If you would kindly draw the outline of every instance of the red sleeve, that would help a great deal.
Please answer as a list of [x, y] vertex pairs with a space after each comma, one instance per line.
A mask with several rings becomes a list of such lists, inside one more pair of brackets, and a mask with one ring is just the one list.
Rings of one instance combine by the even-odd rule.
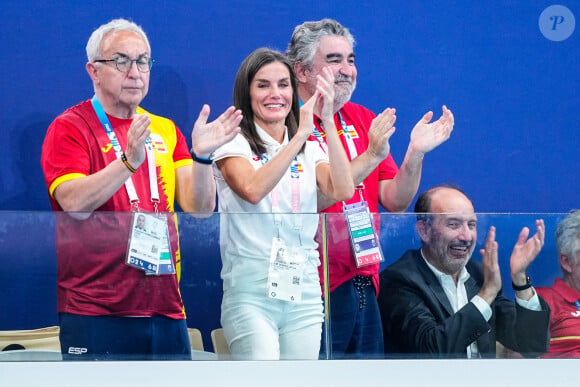
[[54, 181], [60, 177], [71, 174], [75, 174], [90, 175], [90, 159], [89, 146], [85, 138], [70, 120], [58, 116], [49, 127], [43, 144], [41, 162], [45, 177], [45, 179], [48, 189]]
[[175, 126], [176, 134], [176, 146], [174, 151], [173, 158], [174, 162], [184, 160], [191, 159], [189, 148], [186, 141], [185, 137], [177, 126]]
[[398, 168], [392, 157], [391, 152], [379, 165], [379, 180], [386, 180], [393, 179], [398, 172]]

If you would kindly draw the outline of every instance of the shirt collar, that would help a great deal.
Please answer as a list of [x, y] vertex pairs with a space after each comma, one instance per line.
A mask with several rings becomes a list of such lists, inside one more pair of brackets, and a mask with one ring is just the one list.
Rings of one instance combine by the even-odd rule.
[[563, 297], [567, 302], [573, 303], [580, 300], [580, 293], [573, 289], [560, 278], [556, 278], [555, 283], [554, 281], [553, 289]]
[[256, 123], [255, 122], [255, 126], [258, 134], [268, 148], [274, 147], [274, 148], [285, 145], [288, 143], [288, 134], [287, 127], [285, 127], [284, 139], [283, 140], [281, 144], [270, 136], [270, 134], [263, 129]]

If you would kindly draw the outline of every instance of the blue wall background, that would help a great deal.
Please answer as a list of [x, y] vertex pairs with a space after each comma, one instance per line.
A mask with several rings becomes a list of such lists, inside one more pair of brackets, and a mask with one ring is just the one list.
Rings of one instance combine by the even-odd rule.
[[[230, 104], [234, 77], [241, 60], [257, 47], [266, 46], [284, 51], [295, 24], [331, 16], [350, 28], [357, 41], [358, 88], [351, 99], [377, 112], [388, 106], [397, 108], [397, 130], [390, 144], [396, 162], [401, 163], [413, 125], [429, 109], [438, 114], [445, 103], [455, 114], [455, 129], [450, 140], [426, 156], [420, 190], [444, 181], [460, 184], [472, 198], [478, 212], [562, 213], [578, 207], [580, 80], [579, 31], [560, 43], [546, 39], [539, 30], [538, 21], [543, 10], [555, 2], [535, 0], [492, 1], [483, 3], [446, 0], [436, 2], [418, 1], [343, 0], [339, 2], [310, 2], [218, 0], [211, 2], [155, 1], [76, 2], [31, 0], [12, 2], [1, 0], [0, 47], [0, 94], [1, 116], [0, 211], [46, 211], [50, 210], [40, 163], [41, 145], [48, 125], [61, 111], [92, 96], [92, 85], [85, 71], [85, 44], [94, 28], [116, 17], [127, 17], [142, 25], [149, 36], [156, 64], [152, 70], [150, 90], [142, 105], [152, 112], [172, 118], [188, 138], [202, 104], [210, 103], [214, 118]], [[40, 288], [4, 288], [1, 307], [7, 317], [22, 314], [29, 300], [45, 320], [54, 321], [54, 229], [45, 234], [28, 233], [30, 219], [15, 227], [10, 213], [3, 213], [0, 254], [10, 263], [0, 269], [1, 280], [20, 287], [29, 282], [39, 284]], [[219, 299], [219, 258], [214, 239], [207, 249], [208, 259], [183, 268], [200, 277], [181, 286], [195, 294], [201, 288]], [[559, 0], [555, 3], [567, 6], [578, 19], [580, 8], [578, 1]], [[21, 278], [21, 261], [41, 271]], [[190, 316], [205, 307], [203, 297], [191, 296], [199, 303], [189, 309]], [[14, 318], [0, 322], [0, 329], [13, 329]], [[514, 221], [511, 243], [523, 224]], [[39, 321], [23, 319], [17, 325], [34, 325]], [[186, 247], [183, 260], [198, 249]], [[181, 230], [185, 238], [189, 236], [187, 223]], [[548, 228], [548, 239], [553, 239], [553, 228]], [[215, 319], [206, 324], [215, 326]]]
[[[555, 2], [534, 0], [475, 2], [444, 0], [438, 2], [345, 0], [338, 2], [227, 1], [201, 2], [162, 1], [68, 2], [34, 0], [2, 1], [0, 76], [1, 134], [0, 210], [49, 210], [48, 201], [39, 162], [41, 144], [48, 124], [66, 108], [92, 96], [92, 85], [85, 71], [85, 45], [93, 28], [115, 17], [128, 17], [141, 24], [149, 36], [157, 63], [152, 71], [150, 92], [142, 105], [155, 113], [172, 118], [188, 138], [202, 103], [209, 103], [216, 114], [230, 105], [234, 77], [241, 60], [255, 48], [266, 45], [284, 51], [295, 24], [331, 16], [349, 27], [357, 40], [358, 87], [352, 99], [377, 112], [388, 106], [397, 107], [397, 131], [391, 141], [393, 157], [401, 163], [413, 125], [429, 109], [439, 114], [443, 103], [453, 110], [457, 124], [450, 140], [426, 157], [421, 190], [444, 180], [459, 183], [472, 197], [479, 212], [562, 212], [578, 206], [578, 185], [580, 124], [577, 117], [580, 110], [580, 43], [578, 30], [561, 43], [548, 40], [541, 33], [537, 23], [542, 10]], [[579, 17], [580, 7], [577, 1], [557, 0]]]

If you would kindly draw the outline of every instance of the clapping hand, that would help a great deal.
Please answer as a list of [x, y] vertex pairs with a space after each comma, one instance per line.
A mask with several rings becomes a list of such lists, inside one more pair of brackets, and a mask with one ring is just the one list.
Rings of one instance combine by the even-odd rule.
[[205, 104], [202, 109], [196, 121], [191, 135], [193, 152], [200, 157], [207, 158], [217, 148], [233, 139], [236, 134], [240, 132], [239, 124], [242, 118], [242, 114], [240, 110], [236, 110], [233, 106], [230, 107], [215, 120], [209, 123], [207, 121], [210, 113], [210, 109], [209, 105]]
[[420, 121], [416, 124], [411, 133], [410, 146], [413, 150], [424, 154], [434, 149], [449, 138], [453, 129], [454, 123], [454, 117], [451, 111], [444, 105], [442, 108], [443, 113], [437, 121], [430, 122], [433, 117], [433, 112], [430, 111], [426, 113]]
[[135, 114], [127, 133], [127, 146], [125, 153], [127, 160], [132, 167], [137, 168], [145, 161], [145, 147], [144, 145], [151, 132], [149, 126], [151, 122], [151, 118], [146, 114]]
[[330, 67], [324, 67], [321, 72], [317, 77], [317, 81], [316, 90], [318, 95], [315, 101], [314, 111], [317, 116], [324, 120], [333, 120], [334, 112], [333, 110], [335, 93], [334, 84], [335, 77]]
[[491, 305], [501, 288], [502, 284], [501, 274], [498, 261], [498, 244], [495, 239], [496, 235], [496, 230], [494, 226], [491, 226], [487, 235], [484, 248], [479, 251], [482, 257], [482, 261], [484, 278], [484, 282], [478, 295], [484, 299], [487, 303]]
[[392, 108], [386, 108], [385, 110], [373, 119], [369, 132], [369, 143], [368, 150], [373, 156], [377, 157], [381, 160], [385, 159], [390, 154], [390, 148], [389, 139], [394, 133], [396, 129], [394, 126], [396, 119], [396, 109]]
[[525, 273], [528, 267], [535, 258], [536, 258], [544, 244], [545, 232], [544, 220], [540, 219], [536, 221], [537, 231], [535, 235], [528, 239], [530, 231], [527, 227], [522, 228], [517, 241], [513, 249], [510, 259], [510, 268], [513, 282], [520, 284], [525, 281]]

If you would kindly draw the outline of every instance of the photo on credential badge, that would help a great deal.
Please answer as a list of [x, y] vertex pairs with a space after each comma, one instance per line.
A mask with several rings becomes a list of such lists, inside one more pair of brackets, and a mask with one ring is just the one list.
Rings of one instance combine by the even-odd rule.
[[289, 263], [288, 257], [288, 253], [286, 249], [284, 248], [279, 248], [276, 255], [276, 263], [280, 263], [287, 264]]
[[167, 224], [165, 220], [149, 214], [139, 213], [134, 216], [133, 223], [133, 231], [131, 234], [128, 249], [127, 264], [136, 268], [143, 270], [148, 274], [159, 274], [159, 269], [162, 257], [162, 252], [168, 249], [163, 247], [167, 242]]
[[146, 220], [144, 215], [143, 214], [139, 214], [141, 215], [138, 215], [136, 220], [135, 227], [134, 225], [135, 230], [139, 230], [145, 232], [146, 230]]

